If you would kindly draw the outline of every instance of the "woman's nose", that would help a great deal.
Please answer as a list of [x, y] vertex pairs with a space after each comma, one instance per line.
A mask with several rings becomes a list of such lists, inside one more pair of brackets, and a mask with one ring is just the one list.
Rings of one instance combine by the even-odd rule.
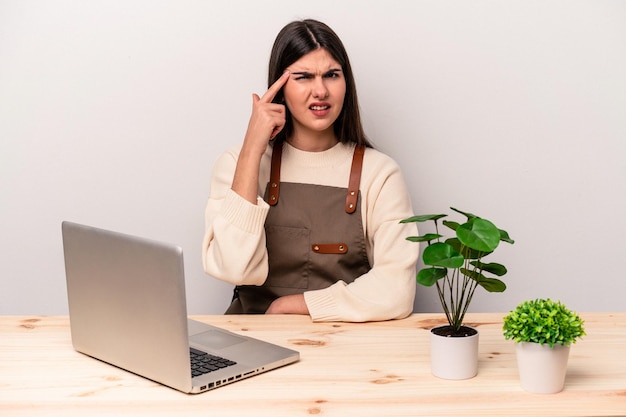
[[313, 85], [313, 89], [312, 94], [314, 98], [319, 99], [323, 99], [327, 98], [328, 94], [328, 90], [322, 77], [316, 77]]

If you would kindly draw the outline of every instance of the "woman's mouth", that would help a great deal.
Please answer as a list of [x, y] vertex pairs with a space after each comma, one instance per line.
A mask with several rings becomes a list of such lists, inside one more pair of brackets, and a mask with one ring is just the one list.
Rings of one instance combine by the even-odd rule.
[[330, 105], [326, 104], [314, 104], [309, 107], [313, 114], [317, 116], [324, 116], [328, 114], [331, 107]]

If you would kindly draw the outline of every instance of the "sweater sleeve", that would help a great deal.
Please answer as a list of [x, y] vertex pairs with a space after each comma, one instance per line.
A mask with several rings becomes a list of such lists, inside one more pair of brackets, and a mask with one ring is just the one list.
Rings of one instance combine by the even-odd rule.
[[203, 242], [203, 266], [206, 273], [218, 279], [237, 285], [261, 285], [267, 277], [268, 267], [264, 225], [269, 209], [268, 204], [259, 197], [255, 206], [241, 197], [231, 189], [232, 182], [237, 160], [237, 153], [233, 150], [223, 154], [215, 163], [212, 176], [210, 193], [205, 212], [205, 232]]
[[403, 318], [412, 313], [415, 294], [415, 270], [420, 248], [414, 243], [407, 241], [406, 237], [417, 234], [416, 223], [400, 224], [399, 221], [413, 215], [410, 197], [399, 167], [394, 161], [382, 154], [373, 150], [368, 150], [364, 162], [361, 184], [363, 219], [366, 232], [366, 241], [372, 269], [349, 284], [340, 281], [325, 289], [305, 293], [305, 299], [313, 321], [348, 321], [353, 322], [376, 321]]

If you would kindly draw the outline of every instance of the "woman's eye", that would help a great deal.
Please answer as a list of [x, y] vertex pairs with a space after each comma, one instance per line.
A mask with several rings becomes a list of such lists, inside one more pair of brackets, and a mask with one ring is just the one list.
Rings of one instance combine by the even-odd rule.
[[[316, 75], [312, 74], [306, 73], [303, 73], [299, 74], [294, 74], [296, 75], [294, 79], [294, 80], [298, 81], [299, 80], [307, 80], [314, 79]], [[341, 76], [339, 71], [330, 71], [327, 73], [323, 74], [323, 78], [338, 78]]]

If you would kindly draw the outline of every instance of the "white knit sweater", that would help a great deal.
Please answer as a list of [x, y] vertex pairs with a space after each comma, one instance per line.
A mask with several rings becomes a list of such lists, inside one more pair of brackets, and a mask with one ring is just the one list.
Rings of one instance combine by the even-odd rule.
[[[365, 151], [360, 188], [362, 201], [361, 207], [367, 254], [372, 269], [349, 285], [341, 281], [325, 289], [305, 292], [304, 296], [313, 321], [345, 321], [356, 322], [386, 320], [406, 317], [412, 312], [415, 289], [415, 269], [419, 248], [417, 244], [406, 241], [405, 237], [417, 234], [415, 223], [399, 224], [399, 220], [413, 215], [410, 198], [402, 175], [396, 162], [379, 151], [369, 148]], [[230, 190], [240, 147], [236, 147], [225, 153], [217, 160], [213, 170], [210, 193], [205, 214], [206, 229], [203, 244], [203, 263], [206, 274], [235, 285], [261, 285], [267, 277], [268, 267], [264, 225], [270, 207], [260, 196], [255, 206]], [[339, 144], [324, 152], [306, 152], [284, 143], [281, 168], [281, 182], [308, 183], [347, 188], [354, 145]], [[258, 190], [258, 195], [262, 196], [269, 178], [272, 149], [269, 145], [261, 163]]]

